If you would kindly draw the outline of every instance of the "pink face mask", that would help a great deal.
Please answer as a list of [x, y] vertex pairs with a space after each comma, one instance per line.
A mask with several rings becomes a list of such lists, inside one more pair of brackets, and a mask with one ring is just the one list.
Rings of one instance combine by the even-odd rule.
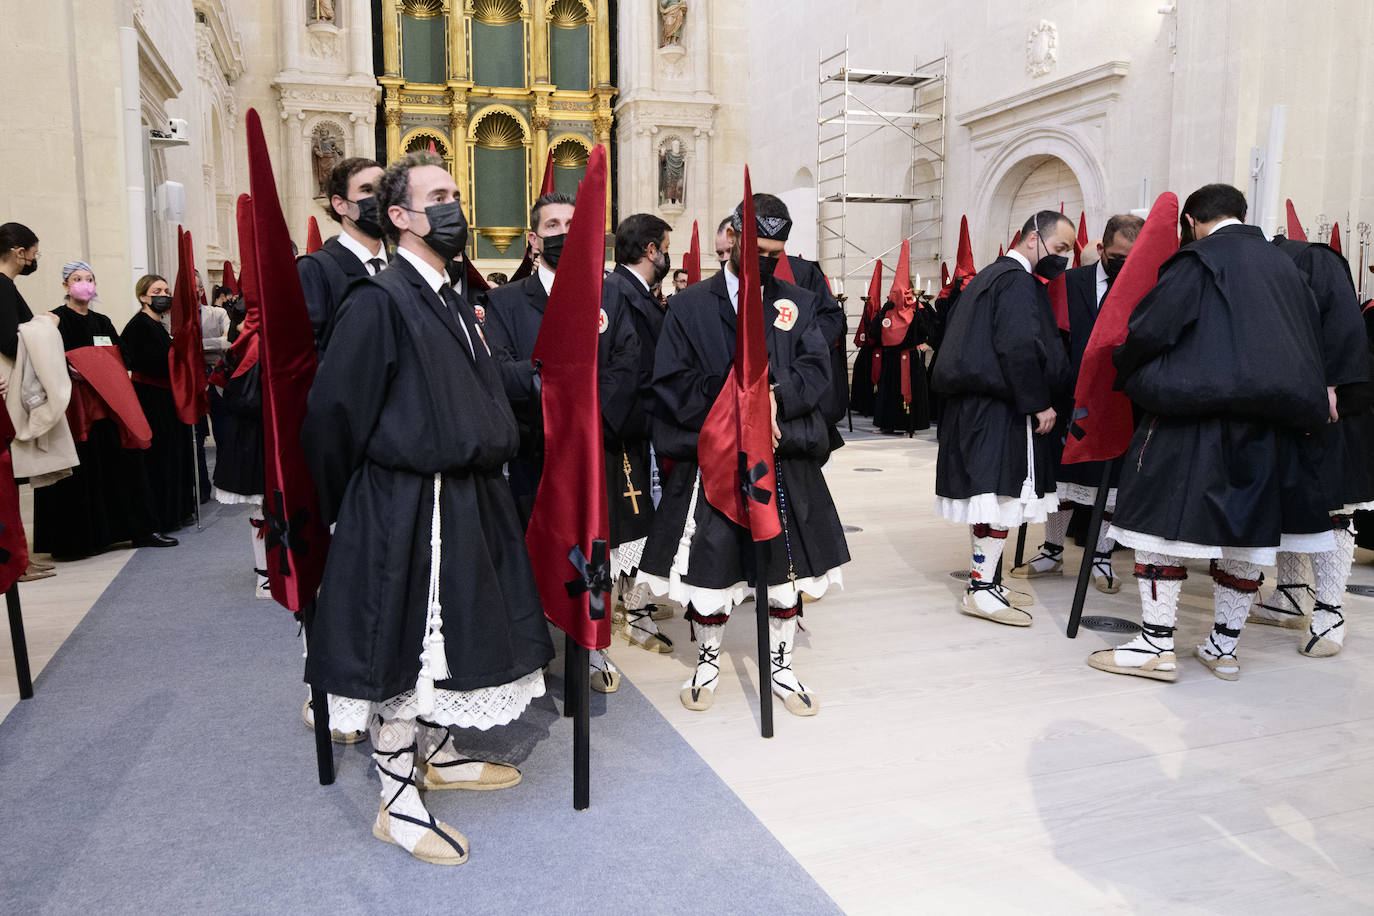
[[86, 281], [84, 280], [71, 283], [68, 290], [70, 296], [77, 301], [88, 302], [95, 298], [96, 290], [96, 284], [92, 281]]

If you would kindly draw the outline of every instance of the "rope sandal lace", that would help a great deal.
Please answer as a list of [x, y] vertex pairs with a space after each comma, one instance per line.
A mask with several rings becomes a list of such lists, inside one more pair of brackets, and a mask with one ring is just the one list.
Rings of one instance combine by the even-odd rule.
[[1308, 584], [1300, 582], [1296, 583], [1278, 585], [1267, 601], [1261, 601], [1250, 612], [1246, 622], [1291, 629], [1303, 628], [1307, 614], [1302, 605], [1300, 596], [1304, 594], [1315, 598], [1315, 592]]
[[1340, 607], [1316, 601], [1312, 619], [1308, 629], [1309, 638], [1299, 650], [1301, 654], [1310, 657], [1330, 657], [1339, 653], [1343, 647], [1344, 629], [1344, 618]]
[[[1013, 568], [1010, 574], [1015, 578], [1033, 578], [1044, 576], [1061, 575], [1064, 550], [1063, 546], [1043, 543], [1036, 555], [1023, 564]], [[1047, 564], [1041, 569], [1036, 563]]]
[[1218, 678], [1229, 681], [1239, 680], [1240, 672], [1238, 658], [1233, 651], [1228, 651], [1219, 644], [1216, 637], [1223, 636], [1233, 640], [1238, 639], [1241, 631], [1216, 623], [1204, 644], [1197, 646], [1194, 654]]
[[650, 652], [661, 654], [671, 654], [673, 647], [671, 639], [659, 631], [651, 616], [653, 610], [649, 607], [637, 609], [626, 609], [624, 634], [629, 643]]
[[468, 859], [467, 839], [447, 825], [439, 823], [427, 810], [423, 819], [393, 809], [408, 789], [419, 789], [412, 774], [401, 775], [391, 770], [378, 759], [384, 757], [389, 764], [406, 755], [413, 761], [417, 748], [414, 742], [396, 751], [374, 753], [374, 762], [380, 775], [395, 782], [398, 786], [391, 798], [383, 803], [373, 827], [374, 836], [388, 843], [408, 848], [392, 835], [389, 821], [393, 819], [422, 828], [426, 831], [407, 851], [415, 857], [432, 864], [451, 865], [461, 864]]
[[[719, 660], [720, 650], [719, 643], [713, 645], [703, 641], [698, 644], [698, 661], [691, 680], [680, 690], [680, 699], [685, 707], [694, 711], [700, 711], [710, 708], [713, 702], [713, 694], [719, 675]], [[707, 676], [703, 676], [703, 669], [709, 669]]]
[[[451, 729], [418, 717], [416, 723], [425, 728], [443, 732], [443, 736], [427, 754], [417, 763], [416, 768], [422, 780], [423, 788], [431, 790], [459, 789], [478, 790], [493, 790], [513, 787], [521, 781], [521, 772], [512, 766], [462, 756], [457, 750]], [[467, 772], [461, 773], [455, 768], [470, 767]]]
[[[1130, 641], [1120, 646], [1092, 653], [1087, 660], [1091, 667], [1111, 673], [1131, 675], [1172, 682], [1177, 679], [1177, 662], [1173, 647], [1174, 627], [1143, 623], [1141, 633]], [[1118, 658], [1118, 654], [1125, 654], [1126, 658]]]
[[1093, 560], [1093, 573], [1095, 581], [1095, 585], [1099, 591], [1108, 594], [1115, 594], [1119, 592], [1122, 586], [1116, 579], [1111, 562], [1111, 553], [1095, 552]]
[[968, 587], [959, 609], [963, 614], [988, 620], [1006, 625], [1022, 627], [1031, 626], [1032, 616], [1020, 607], [1013, 605], [1010, 591], [1000, 584], [992, 581], [970, 580]]

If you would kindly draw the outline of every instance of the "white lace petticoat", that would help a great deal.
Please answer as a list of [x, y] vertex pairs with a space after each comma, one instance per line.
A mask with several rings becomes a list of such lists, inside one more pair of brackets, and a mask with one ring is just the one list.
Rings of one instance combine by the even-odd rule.
[[[667, 597], [685, 608], [690, 603], [695, 610], [704, 615], [728, 613], [754, 593], [746, 582], [738, 582], [724, 588], [715, 589], [690, 585], [674, 575], [670, 580], [640, 571], [636, 581], [647, 586], [656, 597]], [[842, 569], [834, 568], [820, 576], [801, 578], [781, 584], [768, 586], [769, 607], [786, 608], [794, 607], [802, 593], [818, 600], [833, 586], [843, 588]]]
[[1334, 536], [1330, 530], [1306, 534], [1283, 534], [1278, 546], [1244, 547], [1206, 545], [1170, 540], [1153, 535], [1122, 529], [1114, 525], [1108, 529], [1108, 535], [1122, 545], [1133, 549], [1154, 552], [1176, 557], [1198, 559], [1228, 559], [1252, 563], [1263, 566], [1275, 565], [1277, 551], [1307, 554], [1335, 550]]
[[212, 495], [216, 502], [227, 505], [250, 504], [260, 506], [264, 498], [262, 494], [252, 495], [244, 495], [224, 490], [212, 486]]
[[1043, 523], [1048, 514], [1059, 510], [1059, 498], [1057, 493], [1048, 493], [1041, 497], [1029, 500], [1018, 497], [1009, 497], [991, 493], [986, 493], [963, 499], [953, 499], [936, 496], [935, 514], [952, 522], [963, 524], [984, 524], [1006, 529], [1019, 526], [1024, 523]]
[[[508, 684], [457, 692], [435, 687], [435, 709], [425, 719], [439, 725], [484, 730], [507, 724], [519, 717], [533, 700], [545, 695], [544, 669], [540, 668]], [[382, 702], [329, 695], [330, 725], [331, 730], [348, 732], [366, 730], [373, 714], [380, 714], [384, 719], [415, 718], [418, 712], [415, 689], [411, 689]]]
[[612, 549], [611, 554], [612, 576], [629, 575], [638, 569], [648, 537], [644, 537], [635, 540], [623, 543]]
[[[1090, 507], [1095, 504], [1098, 491], [1098, 487], [1068, 482], [1058, 482], [1057, 487], [1057, 494], [1060, 504], [1069, 503]], [[1118, 491], [1116, 487], [1109, 488], [1105, 509], [1108, 513], [1114, 511], [1116, 504]]]

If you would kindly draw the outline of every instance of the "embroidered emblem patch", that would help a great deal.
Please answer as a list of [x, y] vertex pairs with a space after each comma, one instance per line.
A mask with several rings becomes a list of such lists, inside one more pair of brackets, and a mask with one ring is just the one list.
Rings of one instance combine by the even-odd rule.
[[789, 330], [795, 325], [798, 315], [798, 309], [793, 301], [785, 299], [779, 299], [773, 304], [778, 313], [773, 326], [785, 331]]
[[885, 328], [890, 328], [892, 325], [891, 318], [884, 318], [882, 321], [882, 326]]
[[600, 310], [599, 317], [599, 333], [605, 333], [609, 326], [609, 318], [604, 308]]
[[479, 323], [484, 323], [485, 319], [485, 308], [479, 304], [474, 306], [475, 317]]

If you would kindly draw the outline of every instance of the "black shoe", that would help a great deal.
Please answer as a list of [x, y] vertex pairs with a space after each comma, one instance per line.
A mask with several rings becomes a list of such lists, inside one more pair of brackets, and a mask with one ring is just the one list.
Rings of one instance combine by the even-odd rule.
[[179, 542], [177, 539], [155, 532], [147, 536], [133, 539], [131, 542], [134, 548], [151, 547], [157, 548], [178, 546]]

